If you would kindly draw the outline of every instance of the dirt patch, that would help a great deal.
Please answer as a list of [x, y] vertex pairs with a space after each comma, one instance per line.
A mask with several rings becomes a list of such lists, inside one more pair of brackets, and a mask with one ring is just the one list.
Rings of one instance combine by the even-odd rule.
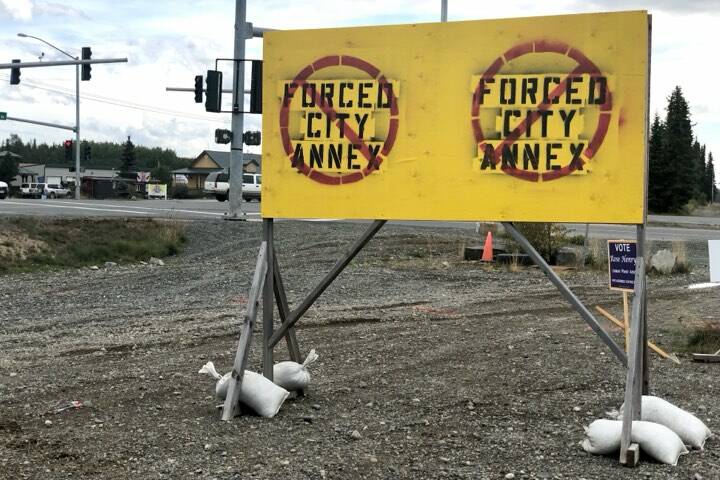
[[[594, 457], [580, 449], [584, 426], [623, 402], [625, 370], [536, 268], [521, 268], [515, 272], [459, 260], [459, 244], [479, 241], [467, 231], [386, 226], [308, 312], [297, 327], [302, 353], [316, 348], [321, 358], [312, 366], [313, 382], [305, 397], [288, 399], [274, 420], [245, 415], [230, 423], [221, 423], [213, 396], [214, 382], [196, 372], [210, 359], [222, 374], [231, 368], [261, 235], [259, 223], [196, 222], [187, 227], [188, 248], [162, 266], [132, 264], [109, 270], [10, 275], [0, 280], [0, 478], [280, 479], [448, 478], [463, 479], [501, 479], [511, 472], [518, 478], [586, 479], [691, 478], [697, 473], [707, 479], [720, 478], [720, 448], [716, 439], [709, 440], [705, 450], [682, 457], [677, 468], [644, 460], [637, 470], [620, 467], [616, 457]], [[359, 224], [278, 222], [276, 248], [291, 306], [297, 305], [365, 227]], [[683, 286], [704, 279], [703, 244], [689, 245], [688, 256], [698, 267], [690, 274], [649, 278], [649, 337], [668, 351], [689, 334], [686, 325], [719, 321], [717, 290], [688, 290]], [[715, 431], [720, 429], [718, 366], [693, 363], [681, 352], [682, 365], [652, 358], [651, 391], [695, 413]], [[605, 271], [566, 271], [561, 274], [588, 306], [600, 305], [619, 316], [622, 311], [622, 296], [608, 290]], [[260, 369], [260, 330], [253, 340], [250, 368]], [[73, 399], [91, 405], [55, 412]], [[280, 343], [275, 360], [288, 358]]]

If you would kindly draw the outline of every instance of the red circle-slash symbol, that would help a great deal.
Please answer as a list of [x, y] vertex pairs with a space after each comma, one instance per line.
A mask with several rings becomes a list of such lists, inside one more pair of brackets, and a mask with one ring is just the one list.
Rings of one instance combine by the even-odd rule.
[[[503, 148], [512, 145], [529, 126], [541, 116], [536, 112], [549, 109], [552, 105], [552, 100], [562, 94], [567, 87], [568, 78], [588, 73], [592, 76], [603, 76], [597, 66], [580, 51], [562, 42], [538, 40], [521, 44], [511, 48], [492, 62], [480, 79], [486, 82], [494, 77], [505, 64], [514, 59], [535, 53], [553, 53], [566, 56], [576, 61], [578, 65], [548, 95], [547, 101], [536, 106], [535, 112], [524, 120], [496, 147], [494, 156], [496, 165], [500, 160]], [[590, 159], [597, 153], [606, 135], [610, 122], [612, 106], [612, 95], [605, 83], [605, 104], [599, 105], [600, 113], [598, 123], [587, 147], [583, 152], [585, 158]], [[548, 181], [557, 179], [570, 174], [578, 168], [578, 163], [572, 163], [559, 169], [541, 173], [522, 170], [515, 167], [508, 167], [502, 168], [503, 172], [521, 179], [529, 181]], [[479, 81], [473, 95], [471, 117], [471, 122], [476, 142], [480, 150], [484, 151], [485, 139], [479, 118], [481, 104], [478, 100], [480, 94], [481, 82]], [[585, 161], [580, 159], [581, 165]]]
[[[390, 117], [388, 134], [378, 155], [373, 157], [368, 144], [351, 128], [344, 125], [344, 135], [360, 152], [367, 161], [367, 165], [360, 171], [337, 176], [324, 173], [311, 168], [306, 163], [300, 163], [294, 166], [298, 171], [314, 181], [329, 185], [339, 185], [353, 183], [363, 179], [378, 169], [393, 148], [396, 138], [399, 124], [397, 99], [391, 87], [385, 89], [388, 93], [390, 106]], [[390, 83], [377, 67], [359, 58], [346, 55], [331, 55], [319, 59], [303, 68], [295, 77], [280, 110], [280, 130], [283, 147], [292, 164], [294, 152], [289, 132], [289, 107], [296, 91], [304, 85], [312, 74], [322, 69], [331, 67], [344, 66], [352, 67], [362, 71], [378, 81], [380, 89]], [[341, 123], [337, 119], [337, 112], [319, 97], [316, 91], [315, 102], [325, 115], [340, 129]]]

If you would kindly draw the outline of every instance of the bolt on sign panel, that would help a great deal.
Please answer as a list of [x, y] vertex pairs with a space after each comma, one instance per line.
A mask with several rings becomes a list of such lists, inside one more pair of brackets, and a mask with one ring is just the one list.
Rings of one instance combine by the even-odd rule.
[[649, 21], [647, 11], [624, 12], [392, 26], [266, 32], [264, 39], [263, 158], [263, 217], [582, 222], [597, 223], [642, 223], [645, 215], [646, 181], [646, 130], [648, 105]]

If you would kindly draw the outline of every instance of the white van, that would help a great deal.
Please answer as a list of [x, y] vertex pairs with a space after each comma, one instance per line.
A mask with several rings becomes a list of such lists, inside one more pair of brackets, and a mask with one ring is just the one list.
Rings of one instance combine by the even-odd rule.
[[[228, 200], [229, 188], [229, 174], [225, 172], [220, 171], [210, 173], [206, 179], [203, 190], [206, 194], [215, 196], [218, 201], [224, 201]], [[245, 173], [243, 175], [242, 196], [245, 201], [255, 200], [260, 201], [261, 197], [261, 174], [255, 174]]]

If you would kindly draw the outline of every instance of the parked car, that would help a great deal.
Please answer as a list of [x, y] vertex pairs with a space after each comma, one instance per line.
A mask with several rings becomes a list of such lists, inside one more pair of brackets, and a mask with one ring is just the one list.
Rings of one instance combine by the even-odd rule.
[[59, 184], [39, 183], [38, 186], [39, 191], [43, 193], [40, 194], [43, 195], [47, 198], [53, 199], [56, 198], [66, 198], [71, 196], [70, 190]]
[[20, 191], [20, 196], [24, 198], [40, 198], [41, 194], [41, 190], [38, 187], [38, 183], [25, 183], [21, 184]]
[[[229, 174], [225, 172], [213, 172], [208, 175], [204, 185], [204, 193], [210, 195], [214, 195], [217, 200], [222, 202], [228, 200], [229, 188]], [[243, 174], [242, 197], [245, 201], [257, 200], [261, 201], [261, 174]]]
[[0, 199], [4, 199], [8, 196], [9, 192], [9, 188], [8, 184], [2, 181], [0, 181]]

